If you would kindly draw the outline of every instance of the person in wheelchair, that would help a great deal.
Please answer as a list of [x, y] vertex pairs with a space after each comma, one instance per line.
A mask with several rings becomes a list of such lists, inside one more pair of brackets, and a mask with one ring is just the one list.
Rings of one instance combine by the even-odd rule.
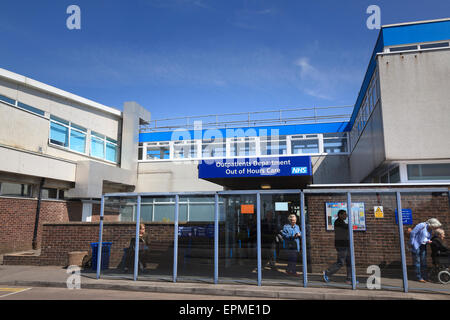
[[435, 230], [434, 235], [431, 240], [431, 244], [430, 244], [432, 251], [431, 255], [434, 268], [433, 272], [440, 282], [445, 284], [449, 283], [450, 279], [450, 274], [449, 270], [450, 262], [450, 252], [449, 248], [444, 245], [445, 233], [443, 229], [439, 228]]
[[444, 229], [439, 228], [435, 230], [435, 235], [432, 237], [430, 246], [431, 244], [432, 254], [433, 264], [435, 260], [448, 260], [450, 253], [449, 248], [444, 245], [445, 233]]

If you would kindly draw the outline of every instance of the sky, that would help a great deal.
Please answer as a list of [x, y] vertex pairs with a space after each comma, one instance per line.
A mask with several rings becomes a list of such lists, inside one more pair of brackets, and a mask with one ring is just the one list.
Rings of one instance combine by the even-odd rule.
[[[381, 24], [388, 24], [450, 17], [450, 0], [390, 0], [386, 1], [364, 0], [320, 0], [312, 1], [290, 0], [72, 0], [2, 0], [0, 7], [0, 34], [1, 38], [0, 67], [109, 106], [121, 109], [125, 101], [135, 101], [149, 110], [153, 119], [237, 112], [247, 112], [292, 108], [354, 105], [379, 31], [367, 29], [366, 22], [370, 15], [365, 10], [371, 5], [378, 5], [381, 10]], [[66, 12], [69, 5], [78, 5], [81, 11], [81, 30], [69, 30], [65, 21], [71, 16]]]

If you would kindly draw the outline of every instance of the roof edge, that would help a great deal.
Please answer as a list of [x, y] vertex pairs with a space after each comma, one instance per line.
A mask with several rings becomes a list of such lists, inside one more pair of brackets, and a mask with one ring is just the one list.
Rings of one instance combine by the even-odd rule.
[[450, 18], [443, 18], [441, 19], [425, 20], [410, 22], [400, 23], [394, 24], [382, 25], [382, 28], [386, 28], [393, 27], [409, 25], [422, 24], [439, 22], [450, 21]]
[[0, 77], [7, 79], [31, 88], [50, 93], [59, 97], [73, 101], [90, 107], [104, 112], [112, 114], [119, 117], [122, 117], [122, 112], [119, 110], [82, 97], [52, 86], [38, 81], [24, 76], [10, 71], [5, 69], [0, 68]]

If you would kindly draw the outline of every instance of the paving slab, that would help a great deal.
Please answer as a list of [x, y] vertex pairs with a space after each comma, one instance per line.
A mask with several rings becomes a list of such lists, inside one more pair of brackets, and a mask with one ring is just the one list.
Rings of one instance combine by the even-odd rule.
[[[359, 289], [355, 290], [341, 288], [319, 287], [285, 286], [273, 286], [265, 285], [261, 286], [241, 284], [222, 284], [179, 282], [175, 283], [167, 281], [136, 281], [124, 279], [96, 279], [93, 273], [85, 274], [81, 273], [81, 289], [94, 289], [151, 292], [228, 296], [255, 297], [274, 299], [323, 300], [407, 300], [450, 300], [450, 294], [428, 293], [418, 293], [414, 292], [406, 293], [400, 291]], [[8, 266], [0, 265], [0, 285], [31, 287], [56, 287], [63, 288], [67, 287], [67, 280], [70, 275], [65, 268], [50, 266]]]

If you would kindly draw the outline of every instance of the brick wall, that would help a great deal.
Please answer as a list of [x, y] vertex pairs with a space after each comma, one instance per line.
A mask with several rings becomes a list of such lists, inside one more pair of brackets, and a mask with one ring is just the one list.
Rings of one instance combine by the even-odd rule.
[[[0, 197], [0, 253], [4, 253], [28, 250], [32, 248], [32, 243], [36, 213], [37, 199], [10, 198], [6, 197]], [[38, 246], [40, 246], [42, 235], [42, 227], [44, 223], [55, 222], [64, 222], [81, 220], [81, 202], [71, 201], [52, 201], [42, 200], [41, 206], [38, 230]]]
[[[66, 266], [68, 262], [68, 253], [72, 251], [86, 251], [90, 252], [90, 243], [99, 241], [99, 223], [87, 222], [70, 222], [68, 223], [52, 223], [43, 225], [41, 252], [40, 257], [14, 256], [4, 256], [4, 264], [13, 265], [51, 265]], [[135, 223], [104, 222], [103, 242], [112, 242], [110, 257], [110, 267], [114, 268], [118, 266], [124, 254], [124, 248], [128, 248], [131, 240], [135, 235]], [[165, 259], [168, 262], [173, 260], [173, 223], [154, 223], [146, 225], [147, 232], [151, 234], [150, 245], [153, 254], [158, 255], [158, 261]]]

